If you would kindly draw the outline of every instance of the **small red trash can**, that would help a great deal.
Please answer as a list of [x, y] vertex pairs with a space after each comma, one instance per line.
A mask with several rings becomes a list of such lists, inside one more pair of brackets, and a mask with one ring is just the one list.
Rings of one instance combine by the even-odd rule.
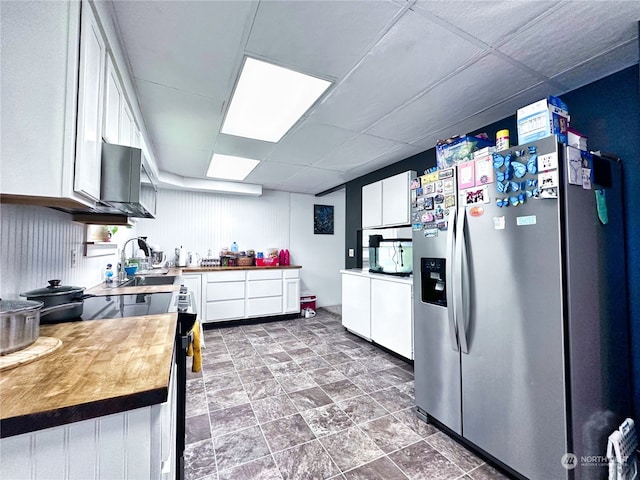
[[300, 310], [303, 311], [307, 308], [311, 308], [315, 313], [316, 309], [316, 297], [317, 296], [308, 294], [300, 297]]

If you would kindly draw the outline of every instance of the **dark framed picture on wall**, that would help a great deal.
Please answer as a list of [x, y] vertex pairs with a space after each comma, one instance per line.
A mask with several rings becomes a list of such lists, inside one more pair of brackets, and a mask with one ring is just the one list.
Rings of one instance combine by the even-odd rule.
[[334, 206], [330, 205], [314, 205], [314, 234], [334, 234]]

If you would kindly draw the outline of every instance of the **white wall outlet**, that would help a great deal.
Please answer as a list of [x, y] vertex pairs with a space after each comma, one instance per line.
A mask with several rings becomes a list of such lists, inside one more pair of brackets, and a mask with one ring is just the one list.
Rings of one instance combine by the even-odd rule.
[[77, 263], [77, 254], [76, 249], [72, 249], [71, 252], [71, 268], [75, 268]]
[[349, 248], [351, 249], [348, 249], [348, 255], [349, 257], [353, 257], [355, 256], [355, 252], [353, 248]]

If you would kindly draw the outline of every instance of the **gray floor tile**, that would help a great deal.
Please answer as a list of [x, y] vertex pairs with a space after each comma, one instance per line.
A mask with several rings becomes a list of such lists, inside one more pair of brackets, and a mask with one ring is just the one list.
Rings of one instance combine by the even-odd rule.
[[377, 372], [377, 376], [378, 375], [390, 383], [394, 385], [407, 382], [413, 381], [415, 377], [411, 373], [406, 371], [399, 367], [394, 367]]
[[305, 373], [295, 373], [291, 374], [281, 375], [277, 377], [277, 379], [287, 393], [289, 393], [313, 387], [317, 386], [316, 382], [310, 377]]
[[314, 354], [314, 356], [304, 358], [296, 361], [296, 362], [304, 371], [316, 370], [316, 369], [329, 367], [330, 365], [319, 356]]
[[390, 387], [391, 385], [389, 382], [379, 376], [375, 373], [369, 373], [356, 376], [350, 379], [354, 384], [367, 393], [369, 393]]
[[398, 387], [393, 387], [373, 392], [370, 395], [390, 412], [393, 412], [416, 405], [413, 397], [403, 392]]
[[249, 398], [242, 386], [228, 389], [220, 390], [213, 392], [207, 392], [207, 396], [209, 408], [210, 411], [220, 410], [234, 406], [244, 404], [249, 402]]
[[216, 375], [204, 374], [203, 379], [207, 392], [211, 392], [215, 391], [234, 387], [241, 388], [242, 384], [239, 377], [235, 371], [231, 371]]
[[295, 392], [289, 394], [289, 397], [293, 403], [300, 412], [313, 408], [315, 408], [332, 403], [331, 398], [319, 387], [314, 387], [302, 390]]
[[388, 457], [411, 479], [448, 480], [452, 480], [461, 476], [465, 473], [448, 460], [424, 441], [421, 441], [392, 453]]
[[274, 352], [260, 354], [265, 364], [269, 365], [274, 364], [289, 362], [293, 360], [285, 351], [278, 351]]
[[286, 375], [289, 375], [297, 373], [303, 373], [303, 371], [292, 359], [292, 361], [280, 363], [270, 364], [269, 369], [276, 378]]
[[367, 373], [367, 369], [364, 364], [355, 360], [353, 361], [340, 364], [334, 365], [334, 368], [342, 373], [346, 376], [350, 378], [362, 374]]
[[248, 396], [252, 401], [284, 394], [285, 392], [281, 385], [273, 378], [266, 380], [248, 384], [244, 387]]
[[331, 404], [300, 412], [315, 435], [319, 437], [339, 432], [355, 425], [346, 413], [339, 408], [336, 404], [332, 403]]
[[432, 425], [425, 422], [416, 415], [414, 406], [395, 412], [394, 411], [393, 416], [424, 438], [439, 432], [437, 428]]
[[348, 380], [344, 380], [327, 384], [321, 386], [321, 388], [336, 402], [338, 402], [361, 395], [365, 392]]
[[508, 477], [494, 468], [487, 464], [484, 464], [471, 471], [466, 475], [473, 480], [508, 480]]
[[218, 470], [226, 470], [240, 465], [247, 462], [269, 455], [269, 450], [261, 430], [258, 426], [254, 426], [239, 430], [229, 434], [214, 438], [214, 446]]
[[338, 403], [338, 406], [357, 424], [362, 423], [387, 415], [389, 412], [371, 397], [368, 395], [362, 395]]
[[259, 423], [264, 423], [297, 413], [298, 411], [287, 395], [279, 395], [279, 396], [269, 397], [252, 402], [252, 406], [256, 417]]
[[345, 431], [323, 437], [319, 439], [330, 455], [343, 472], [365, 464], [379, 457], [383, 456], [383, 453], [375, 443], [357, 427], [353, 427]]
[[215, 476], [217, 472], [216, 467], [214, 451], [212, 443], [210, 440], [203, 441], [186, 445], [184, 455], [184, 461], [185, 479], [190, 480], [199, 479], [211, 475]]
[[296, 414], [291, 416], [285, 417], [268, 423], [262, 424], [263, 431], [271, 449], [274, 453], [312, 440], [315, 436], [300, 414]]
[[212, 434], [214, 437], [222, 435], [250, 426], [257, 424], [257, 420], [254, 414], [250, 404], [246, 404], [215, 411], [210, 413]]
[[449, 460], [455, 464], [464, 471], [467, 472], [479, 466], [484, 462], [464, 447], [450, 438], [445, 434], [440, 432], [427, 438], [426, 441]]
[[186, 418], [185, 425], [185, 443], [190, 444], [204, 440], [211, 439], [211, 432], [209, 416], [207, 413]]
[[264, 367], [255, 368], [244, 370], [238, 370], [237, 374], [244, 385], [255, 382], [260, 381], [268, 380], [273, 378], [273, 375], [268, 367], [264, 366]]
[[314, 370], [308, 370], [307, 374], [319, 385], [336, 382], [336, 381], [345, 380], [346, 378], [343, 374], [334, 368], [330, 367], [321, 368]]
[[228, 470], [220, 471], [218, 474], [218, 480], [281, 480], [282, 477], [274, 461], [273, 457], [269, 455]]
[[273, 455], [282, 475], [285, 480], [293, 480], [326, 479], [331, 478], [340, 473], [339, 469], [335, 464], [332, 459], [317, 440], [311, 441], [277, 453]]
[[386, 453], [388, 453], [416, 442], [422, 438], [419, 435], [391, 415], [376, 419], [369, 422], [360, 424], [359, 427]]
[[406, 480], [407, 476], [403, 474], [393, 462], [386, 457], [382, 457], [355, 469], [349, 471], [344, 474], [347, 480]]

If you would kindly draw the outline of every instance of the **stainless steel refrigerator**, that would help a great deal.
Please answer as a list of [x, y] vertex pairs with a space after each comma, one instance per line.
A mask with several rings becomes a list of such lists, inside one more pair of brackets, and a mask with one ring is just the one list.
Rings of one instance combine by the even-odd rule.
[[418, 414], [429, 421], [433, 420], [518, 476], [540, 480], [606, 478], [606, 438], [631, 412], [627, 302], [622, 203], [622, 164], [597, 156], [591, 158], [557, 143], [554, 135], [530, 144], [515, 147], [478, 161], [420, 177], [412, 183], [412, 219], [413, 223], [415, 394]]

